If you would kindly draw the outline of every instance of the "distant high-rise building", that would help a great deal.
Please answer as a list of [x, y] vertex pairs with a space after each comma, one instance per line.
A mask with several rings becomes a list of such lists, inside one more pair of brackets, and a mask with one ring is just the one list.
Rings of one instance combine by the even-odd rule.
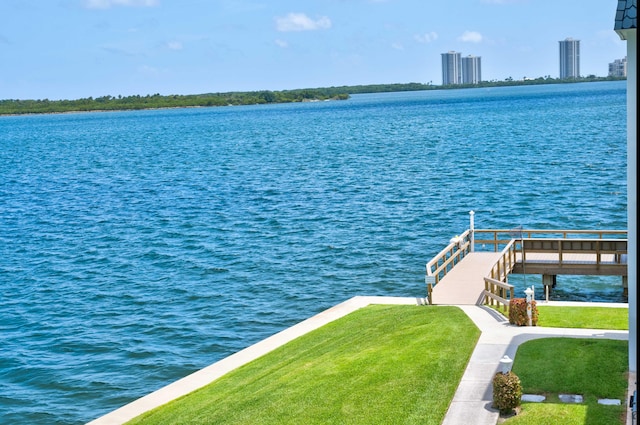
[[470, 55], [462, 58], [462, 80], [463, 84], [477, 84], [481, 82], [481, 57]]
[[450, 51], [450, 52], [441, 54], [442, 58], [442, 84], [445, 85], [459, 84], [462, 82], [461, 67], [462, 69], [461, 60], [461, 55], [459, 52]]
[[559, 43], [560, 79], [575, 78], [580, 78], [580, 40], [576, 40], [572, 38], [567, 38]]
[[609, 64], [609, 70], [608, 75], [615, 77], [627, 77], [627, 58], [625, 57], [622, 59], [617, 59], [613, 62]]

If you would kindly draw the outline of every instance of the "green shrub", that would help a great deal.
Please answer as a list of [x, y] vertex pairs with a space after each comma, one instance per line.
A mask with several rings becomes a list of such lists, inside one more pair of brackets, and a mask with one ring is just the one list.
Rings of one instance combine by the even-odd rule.
[[510, 413], [521, 404], [522, 390], [521, 382], [518, 376], [510, 371], [506, 373], [499, 372], [494, 376], [493, 383], [493, 407], [499, 409], [501, 414], [506, 414]]
[[[527, 303], [525, 298], [514, 298], [510, 300], [509, 309], [509, 323], [514, 324], [520, 326], [528, 326], [529, 321], [527, 313]], [[538, 311], [535, 299], [532, 303], [532, 325], [536, 326], [538, 322]]]

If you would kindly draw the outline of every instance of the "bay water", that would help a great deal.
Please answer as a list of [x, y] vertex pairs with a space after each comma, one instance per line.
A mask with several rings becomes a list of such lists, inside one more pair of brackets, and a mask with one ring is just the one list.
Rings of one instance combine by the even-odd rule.
[[[89, 421], [347, 299], [355, 295], [425, 296], [425, 264], [455, 236], [469, 227], [469, 211], [474, 210], [476, 228], [579, 229], [626, 229], [626, 81], [606, 82], [354, 95], [345, 101], [227, 107], [0, 117], [0, 423], [79, 424]], [[623, 302], [620, 278], [560, 277], [552, 299]], [[539, 276], [526, 280], [541, 286]]]

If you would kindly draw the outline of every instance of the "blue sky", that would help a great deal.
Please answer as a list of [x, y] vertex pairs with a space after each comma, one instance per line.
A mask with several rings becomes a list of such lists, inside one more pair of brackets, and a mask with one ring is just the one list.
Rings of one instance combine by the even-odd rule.
[[466, 55], [482, 56], [482, 80], [521, 79], [525, 77], [559, 76], [558, 41], [570, 37], [581, 40], [581, 75], [607, 76], [609, 62], [626, 56], [626, 44], [612, 31], [618, 0], [216, 0], [0, 0], [0, 99], [73, 99], [106, 95], [193, 94], [215, 92], [294, 89], [349, 85], [418, 82], [442, 85], [441, 53], [453, 50]]

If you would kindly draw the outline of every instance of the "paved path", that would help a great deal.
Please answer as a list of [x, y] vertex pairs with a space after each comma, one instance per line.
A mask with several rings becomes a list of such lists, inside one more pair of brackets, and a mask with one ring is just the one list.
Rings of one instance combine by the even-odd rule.
[[[612, 331], [531, 327], [519, 327], [510, 325], [504, 317], [489, 308], [475, 305], [460, 305], [459, 307], [469, 316], [482, 332], [480, 337], [444, 420], [442, 425], [496, 425], [499, 413], [491, 408], [492, 400], [492, 380], [499, 367], [499, 361], [505, 354], [514, 359], [518, 344], [533, 339], [547, 337], [603, 338], [628, 340], [628, 331]], [[302, 335], [350, 313], [371, 304], [425, 304], [425, 300], [420, 298], [396, 297], [354, 297], [306, 320], [150, 394], [92, 421], [87, 425], [119, 425], [143, 413], [202, 387], [232, 370], [263, 355], [276, 348]], [[561, 303], [578, 305], [627, 306], [626, 304], [572, 303]]]
[[[443, 425], [459, 425], [463, 424], [486, 425], [496, 425], [499, 415], [498, 411], [491, 408], [492, 402], [492, 381], [494, 376], [499, 370], [499, 360], [506, 355], [514, 359], [518, 346], [525, 341], [539, 338], [556, 337], [601, 338], [624, 340], [628, 340], [628, 331], [621, 331], [531, 327], [521, 327], [509, 324], [507, 319], [488, 307], [481, 306], [461, 305], [460, 308], [471, 318], [481, 331], [481, 335], [443, 422]], [[548, 302], [539, 305], [578, 305], [622, 307], [627, 304], [597, 303], [560, 303]]]

